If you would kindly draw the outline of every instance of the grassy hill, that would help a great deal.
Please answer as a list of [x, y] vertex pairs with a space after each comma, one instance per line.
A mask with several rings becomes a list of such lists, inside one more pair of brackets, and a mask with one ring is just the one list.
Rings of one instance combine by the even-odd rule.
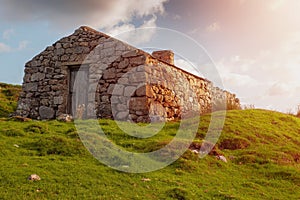
[[10, 114], [16, 109], [18, 96], [21, 90], [21, 86], [13, 85], [2, 83], [0, 83], [0, 117], [6, 117]]
[[[133, 174], [116, 171], [100, 163], [85, 149], [80, 140], [73, 123], [64, 123], [56, 121], [43, 122], [39, 121], [20, 122], [5, 118], [0, 119], [0, 154], [1, 158], [0, 173], [0, 199], [300, 199], [300, 119], [286, 114], [263, 110], [228, 111], [222, 134], [217, 144], [217, 152], [225, 156], [229, 162], [222, 162], [212, 155], [207, 156], [201, 159], [195, 154], [188, 150], [184, 155], [171, 165], [163, 169], [151, 173]], [[146, 139], [138, 139], [126, 136], [112, 120], [100, 120], [99, 122], [108, 137], [117, 144], [130, 151], [147, 152], [160, 148], [167, 143], [174, 137], [174, 133], [179, 127], [179, 122], [168, 123], [162, 131], [154, 137]], [[210, 119], [210, 115], [206, 115], [201, 118], [200, 125], [194, 143], [201, 143], [206, 133]], [[37, 174], [41, 177], [41, 181], [33, 182], [26, 180], [30, 174]]]

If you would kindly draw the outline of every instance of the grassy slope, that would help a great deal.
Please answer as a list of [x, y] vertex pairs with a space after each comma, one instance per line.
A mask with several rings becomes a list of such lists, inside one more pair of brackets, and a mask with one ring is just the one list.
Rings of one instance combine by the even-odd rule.
[[17, 86], [8, 84], [0, 83], [0, 117], [6, 117], [13, 112], [16, 108], [17, 104], [17, 100], [19, 93], [21, 90], [21, 86]]
[[[300, 119], [284, 114], [261, 110], [229, 111], [222, 134], [218, 144], [219, 151], [229, 159], [229, 163], [224, 163], [211, 156], [200, 159], [194, 154], [188, 151], [178, 160], [170, 166], [155, 172], [143, 174], [131, 174], [115, 171], [101, 164], [89, 154], [80, 141], [72, 123], [68, 124], [55, 121], [45, 122], [17, 122], [4, 119], [0, 122], [0, 154], [1, 158], [0, 173], [0, 199], [120, 199], [300, 199]], [[113, 121], [101, 120], [101, 124], [106, 133], [119, 145], [130, 150], [141, 151], [148, 151], [159, 147], [173, 138], [173, 132], [179, 127], [178, 123], [169, 123], [161, 133], [150, 139], [143, 140], [125, 136], [117, 127]], [[201, 141], [206, 131], [211, 116], [207, 115], [202, 118], [196, 140]], [[34, 173], [40, 175], [42, 180], [38, 182], [31, 182], [26, 180], [27, 176]], [[144, 177], [152, 180], [146, 182], [142, 181]]]
[[[211, 156], [200, 159], [194, 154], [188, 151], [178, 160], [170, 166], [155, 172], [144, 174], [129, 174], [115, 171], [103, 165], [91, 156], [83, 146], [72, 123], [68, 124], [55, 121], [45, 122], [16, 122], [4, 118], [0, 119], [0, 154], [1, 158], [0, 173], [0, 199], [75, 199], [132, 199], [300, 199], [300, 120], [291, 116], [269, 111], [259, 110], [248, 110], [244, 111], [228, 111], [224, 128], [220, 139], [217, 145], [218, 151], [226, 156], [229, 162], [224, 163]], [[173, 138], [174, 134], [179, 127], [179, 123], [169, 123], [159, 134], [149, 139], [136, 139], [124, 134], [113, 121], [101, 120], [100, 122], [107, 135], [117, 144], [129, 150], [139, 152], [150, 151], [160, 148]], [[15, 109], [20, 86], [16, 86], [0, 83], [0, 117], [5, 117]], [[196, 140], [201, 142], [206, 133], [209, 122], [211, 116], [207, 115], [202, 117]], [[39, 174], [43, 179], [39, 182], [30, 182], [26, 180], [27, 176], [34, 173]], [[148, 177], [152, 181], [146, 182], [141, 180]]]

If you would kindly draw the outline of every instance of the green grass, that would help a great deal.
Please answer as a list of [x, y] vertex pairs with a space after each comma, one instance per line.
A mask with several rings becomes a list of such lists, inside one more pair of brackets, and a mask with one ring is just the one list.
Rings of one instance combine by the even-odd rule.
[[[6, 117], [16, 109], [20, 86], [16, 86], [0, 83], [0, 199], [300, 199], [300, 119], [289, 115], [265, 110], [248, 110], [228, 111], [222, 134], [216, 146], [216, 152], [227, 157], [228, 163], [217, 160], [215, 156], [209, 155], [202, 159], [195, 154], [188, 150], [173, 164], [160, 170], [150, 173], [134, 174], [116, 171], [102, 164], [91, 155], [83, 145], [73, 123], [64, 123], [56, 121], [38, 121], [18, 122]], [[167, 123], [155, 136], [143, 139], [130, 136], [122, 131], [113, 120], [98, 120], [108, 138], [114, 143], [125, 150], [140, 153], [151, 152], [163, 147], [173, 139], [180, 125], [178, 122]], [[206, 114], [201, 119], [194, 145], [202, 143], [207, 131], [211, 116]], [[36, 182], [27, 181], [27, 177], [32, 174], [38, 174], [43, 180]], [[134, 133], [139, 131], [126, 122], [120, 124], [129, 131]], [[87, 133], [95, 132], [95, 128], [87, 123], [84, 128]], [[159, 124], [149, 130], [160, 130]], [[145, 124], [139, 124], [146, 130]]]
[[21, 90], [21, 86], [12, 85], [3, 83], [0, 83], [0, 117], [8, 117], [8, 115], [15, 111], [15, 110], [17, 106], [17, 101], [19, 94]]
[[[300, 199], [300, 119], [292, 116], [270, 111], [260, 110], [244, 110], [242, 111], [229, 111], [226, 118], [225, 125], [217, 145], [217, 151], [222, 154], [229, 160], [227, 164], [210, 155], [202, 159], [189, 151], [170, 166], [151, 173], [133, 174], [116, 171], [102, 164], [97, 160], [85, 149], [80, 140], [73, 123], [65, 123], [54, 121], [43, 122], [37, 121], [19, 122], [3, 118], [0, 122], [0, 154], [1, 158], [0, 173], [0, 199]], [[140, 139], [124, 134], [112, 120], [100, 120], [101, 126], [109, 138], [116, 144], [129, 151], [138, 152], [149, 152], [160, 148], [169, 142], [174, 136], [180, 124], [175, 122], [169, 123], [156, 136], [145, 139]], [[201, 143], [206, 133], [210, 118], [210, 114], [202, 117], [195, 141]], [[27, 181], [27, 177], [31, 174], [38, 174], [43, 180], [36, 182]], [[123, 125], [130, 129], [130, 124], [124, 122]], [[142, 181], [149, 178], [151, 181]]]

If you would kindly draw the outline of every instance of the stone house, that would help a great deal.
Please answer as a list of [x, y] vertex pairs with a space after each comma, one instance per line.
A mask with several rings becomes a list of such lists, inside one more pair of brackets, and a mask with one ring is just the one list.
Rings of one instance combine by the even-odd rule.
[[75, 117], [90, 118], [112, 118], [120, 120], [130, 120], [140, 122], [171, 120], [180, 119], [183, 115], [192, 111], [203, 113], [210, 112], [214, 103], [213, 96], [217, 96], [232, 105], [239, 106], [239, 101], [234, 94], [215, 88], [211, 82], [203, 78], [194, 75], [174, 66], [174, 54], [170, 51], [157, 51], [150, 54], [88, 27], [84, 26], [78, 29], [71, 35], [63, 38], [47, 48], [25, 65], [25, 72], [22, 89], [19, 100], [16, 115], [37, 119], [54, 119], [63, 114], [70, 114]]

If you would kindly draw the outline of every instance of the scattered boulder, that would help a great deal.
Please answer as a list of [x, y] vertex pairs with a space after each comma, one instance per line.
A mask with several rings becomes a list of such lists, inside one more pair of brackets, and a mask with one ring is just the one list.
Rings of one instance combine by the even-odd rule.
[[58, 122], [59, 121], [66, 122], [72, 122], [73, 121], [73, 117], [71, 115], [67, 114], [63, 114], [57, 117]]
[[28, 180], [33, 181], [40, 181], [41, 180], [40, 176], [37, 175], [37, 174], [33, 174], [29, 176], [28, 179]]

